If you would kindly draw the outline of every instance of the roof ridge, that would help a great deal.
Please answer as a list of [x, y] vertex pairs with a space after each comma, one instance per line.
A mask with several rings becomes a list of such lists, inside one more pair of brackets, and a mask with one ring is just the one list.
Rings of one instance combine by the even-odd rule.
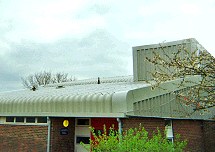
[[[91, 79], [86, 79], [78, 80], [67, 82], [57, 83], [45, 85], [44, 87], [51, 87], [66, 86], [80, 85], [93, 84], [97, 84], [98, 82], [98, 78], [89, 78]], [[100, 81], [100, 83], [112, 83], [127, 82], [133, 82], [133, 75], [128, 75], [130, 76], [123, 76], [107, 77], [99, 77]]]

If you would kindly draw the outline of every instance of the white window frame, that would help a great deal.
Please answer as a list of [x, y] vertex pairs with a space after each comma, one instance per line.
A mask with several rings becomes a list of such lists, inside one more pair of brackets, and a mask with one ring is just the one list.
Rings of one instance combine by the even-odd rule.
[[26, 118], [28, 117], [24, 116], [23, 119], [24, 117], [24, 122], [16, 122], [16, 117], [21, 117], [23, 116], [8, 116], [9, 117], [13, 117], [13, 122], [6, 122], [6, 118], [7, 116], [4, 117], [1, 117], [0, 120], [1, 118], [0, 124], [16, 125], [48, 125], [48, 121], [45, 123], [38, 123], [38, 117], [32, 117], [35, 119], [34, 122], [26, 122]]

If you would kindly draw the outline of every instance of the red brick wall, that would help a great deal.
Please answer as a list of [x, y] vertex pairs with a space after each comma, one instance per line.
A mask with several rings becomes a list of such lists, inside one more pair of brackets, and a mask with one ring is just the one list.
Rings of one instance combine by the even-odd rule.
[[47, 141], [48, 127], [46, 126], [20, 125], [0, 125], [0, 151], [3, 152], [15, 152], [13, 151], [20, 152], [27, 152], [25, 151], [32, 152], [45, 152], [47, 147]]
[[187, 146], [186, 151], [194, 152], [198, 151], [199, 152], [204, 151], [204, 141], [203, 132], [202, 121], [186, 120], [174, 120], [173, 123], [174, 137], [176, 134], [180, 134], [181, 135], [181, 139], [186, 139], [188, 141], [188, 145]]
[[[75, 119], [73, 118], [51, 118], [51, 133], [50, 150], [52, 152], [73, 152], [74, 150], [74, 145], [75, 127]], [[63, 122], [65, 119], [69, 120], [69, 126], [67, 127], [68, 129], [68, 135], [61, 135], [60, 133], [60, 129], [63, 128]]]
[[164, 132], [165, 127], [165, 123], [164, 119], [150, 118], [129, 118], [125, 119], [121, 119], [122, 121], [123, 126], [123, 130], [128, 130], [130, 128], [139, 128], [139, 127], [141, 123], [141, 126], [145, 128], [149, 133], [150, 136], [154, 131], [156, 131], [158, 127], [160, 131], [163, 132]]
[[[172, 120], [173, 124], [173, 128], [174, 136], [177, 134], [180, 134], [182, 140], [188, 140], [188, 144], [185, 151], [196, 152], [196, 151], [200, 152], [204, 151], [209, 152], [213, 152], [215, 148], [215, 122], [191, 120]], [[149, 133], [150, 134], [158, 128], [156, 127], [160, 128], [161, 131], [165, 129], [165, 121], [164, 119], [150, 118], [129, 118], [125, 119], [121, 119], [123, 123], [123, 130], [126, 130], [130, 128], [138, 128], [140, 123]]]
[[213, 121], [204, 121], [203, 124], [204, 135], [205, 145], [205, 151], [207, 152], [211, 152], [215, 151], [215, 122]]
[[[31, 152], [45, 152], [47, 147], [48, 126], [41, 126], [27, 125], [29, 126], [21, 125], [0, 125], [0, 151], [15, 152], [13, 151], [22, 152], [26, 151]], [[215, 122], [204, 121], [184, 120], [173, 120], [173, 127], [174, 135], [180, 134], [182, 139], [188, 139], [188, 145], [185, 151], [203, 151], [210, 152], [214, 151], [215, 140]], [[74, 150], [75, 118], [51, 118], [51, 131], [50, 152], [73, 152]], [[121, 120], [123, 124], [123, 130], [126, 130], [130, 128], [139, 127], [140, 122], [144, 128], [150, 133], [151, 133], [157, 129], [157, 126], [162, 131], [165, 127], [165, 119], [147, 118], [123, 118]], [[114, 123], [117, 127], [117, 123], [116, 119], [92, 118], [91, 125], [99, 129], [103, 129], [103, 124], [108, 122], [108, 124]], [[69, 125], [68, 127], [69, 131], [69, 135], [60, 135], [60, 129], [63, 128], [63, 124], [62, 124], [65, 119], [69, 120]]]

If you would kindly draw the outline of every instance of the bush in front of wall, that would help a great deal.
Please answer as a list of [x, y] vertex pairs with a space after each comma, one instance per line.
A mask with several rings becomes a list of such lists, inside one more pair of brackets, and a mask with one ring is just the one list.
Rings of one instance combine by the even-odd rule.
[[122, 133], [122, 135], [117, 131], [112, 128], [111, 128], [107, 131], [106, 127], [105, 126], [101, 134], [101, 132], [97, 132], [92, 128], [91, 127], [92, 136], [93, 136], [91, 140], [90, 141], [90, 146], [88, 146], [84, 144], [82, 144], [86, 149], [92, 152], [153, 152], [158, 152], [162, 151], [171, 152], [182, 152], [185, 148], [188, 142], [180, 140], [180, 136], [176, 134], [176, 136], [173, 143], [166, 138], [166, 136], [161, 133], [159, 129], [157, 129], [157, 131], [153, 133], [152, 137], [148, 137], [148, 133], [143, 127], [135, 128], [131, 128], [128, 130]]

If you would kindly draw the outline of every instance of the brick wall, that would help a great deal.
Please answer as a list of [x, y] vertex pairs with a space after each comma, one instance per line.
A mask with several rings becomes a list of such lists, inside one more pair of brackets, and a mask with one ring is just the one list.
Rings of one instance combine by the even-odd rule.
[[[22, 125], [0, 125], [0, 151], [15, 152], [13, 151], [22, 152], [26, 151], [31, 152], [45, 152], [47, 148], [47, 144], [48, 126]], [[182, 139], [188, 139], [188, 145], [185, 151], [203, 151], [210, 152], [214, 151], [215, 140], [215, 122], [209, 121], [180, 120], [173, 120], [173, 127], [174, 135], [180, 134]], [[74, 150], [75, 118], [51, 118], [51, 131], [50, 152], [73, 152]], [[131, 128], [139, 127], [140, 122], [142, 125], [150, 134], [158, 128], [163, 131], [165, 127], [165, 119], [147, 118], [123, 118], [121, 120], [123, 124], [123, 131]], [[103, 126], [97, 125], [107, 121], [106, 119], [98, 118], [92, 118], [92, 125], [99, 129], [103, 129]], [[63, 128], [63, 124], [62, 124], [65, 119], [69, 120], [69, 124], [68, 128], [69, 134], [67, 135], [60, 135], [60, 129]], [[111, 122], [117, 125], [116, 119], [109, 119], [108, 123]]]
[[13, 151], [20, 152], [26, 152], [24, 151], [33, 152], [45, 152], [47, 147], [47, 140], [48, 128], [47, 126], [19, 125], [0, 125], [0, 151], [5, 152], [15, 152]]
[[204, 121], [203, 124], [204, 135], [205, 145], [205, 151], [207, 152], [211, 152], [215, 151], [215, 122], [213, 121]]
[[[180, 134], [182, 140], [188, 140], [188, 144], [186, 148], [186, 151], [193, 152], [197, 152], [195, 151], [201, 152], [205, 152], [203, 151], [209, 152], [213, 152], [215, 148], [215, 122], [213, 121], [207, 121], [187, 120], [173, 120], [172, 119], [174, 136], [176, 136], [176, 134]], [[158, 127], [161, 131], [165, 129], [165, 121], [164, 119], [150, 118], [128, 118], [126, 119], [121, 119], [123, 123], [123, 130], [126, 130], [130, 128], [138, 128], [140, 123], [149, 133], [150, 136], [154, 130], [155, 131]]]
[[[52, 152], [73, 152], [74, 150], [74, 144], [75, 126], [75, 119], [73, 118], [51, 118], [51, 133], [50, 150]], [[63, 128], [63, 122], [65, 119], [69, 120], [69, 126], [67, 127], [68, 129], [68, 135], [61, 135], [60, 133], [60, 129]]]
[[150, 118], [128, 118], [124, 119], [120, 119], [122, 120], [123, 127], [123, 130], [126, 130], [130, 128], [139, 128], [139, 127], [141, 123], [141, 126], [145, 128], [145, 130], [149, 132], [149, 136], [150, 135], [155, 131], [156, 131], [158, 127], [162, 133], [163, 132], [165, 128], [165, 123], [164, 119]]
[[173, 123], [174, 137], [176, 134], [180, 134], [181, 135], [181, 139], [186, 139], [188, 141], [188, 145], [187, 146], [186, 151], [194, 152], [198, 151], [199, 152], [204, 151], [204, 141], [203, 132], [202, 121], [188, 120], [174, 120]]

